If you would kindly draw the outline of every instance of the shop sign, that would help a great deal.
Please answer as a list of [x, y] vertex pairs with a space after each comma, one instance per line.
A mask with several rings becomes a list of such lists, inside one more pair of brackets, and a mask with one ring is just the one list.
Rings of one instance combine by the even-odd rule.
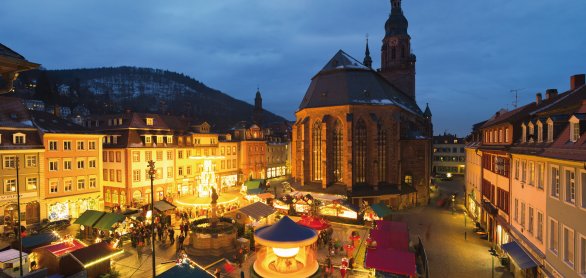
[[[0, 195], [0, 201], [7, 201], [16, 200], [17, 198], [17, 194], [13, 194], [11, 195]], [[37, 197], [37, 193], [35, 192], [26, 192], [28, 193], [24, 193], [20, 194], [21, 199], [22, 198]]]

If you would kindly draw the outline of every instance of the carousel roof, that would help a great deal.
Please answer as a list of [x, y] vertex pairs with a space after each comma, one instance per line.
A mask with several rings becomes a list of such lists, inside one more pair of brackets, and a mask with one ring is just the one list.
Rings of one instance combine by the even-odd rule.
[[312, 216], [307, 216], [303, 215], [301, 220], [297, 221], [297, 224], [313, 229], [319, 231], [329, 228], [331, 225], [328, 223], [329, 222], [321, 217], [317, 216], [310, 215]]
[[260, 228], [255, 231], [255, 235], [257, 242], [266, 245], [274, 246], [276, 245], [285, 247], [286, 246], [291, 245], [292, 247], [297, 246], [309, 245], [315, 241], [317, 237], [317, 232], [309, 228], [300, 225], [296, 223], [287, 216], [284, 216], [280, 221], [272, 225]]

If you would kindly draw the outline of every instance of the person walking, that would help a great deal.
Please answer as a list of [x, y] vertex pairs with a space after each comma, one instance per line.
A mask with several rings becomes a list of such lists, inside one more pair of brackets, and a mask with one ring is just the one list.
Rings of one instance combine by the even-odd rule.
[[173, 244], [174, 244], [175, 240], [174, 236], [175, 234], [174, 230], [171, 226], [169, 229], [169, 233], [170, 243]]

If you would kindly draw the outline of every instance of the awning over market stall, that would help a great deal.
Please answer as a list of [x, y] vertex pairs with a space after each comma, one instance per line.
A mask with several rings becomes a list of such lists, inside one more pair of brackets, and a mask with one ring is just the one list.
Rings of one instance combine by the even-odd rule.
[[75, 261], [79, 262], [82, 267], [87, 268], [95, 264], [109, 259], [120, 254], [124, 253], [124, 249], [117, 249], [111, 246], [111, 245], [104, 241], [104, 242], [97, 243], [74, 251], [68, 254], [75, 258]]
[[259, 220], [272, 214], [276, 211], [273, 207], [267, 205], [261, 202], [256, 202], [254, 203], [244, 207], [240, 208], [239, 211], [255, 219], [255, 220]]
[[254, 188], [252, 189], [247, 189], [246, 193], [248, 194], [246, 195], [257, 195], [262, 193], [265, 191], [261, 188]]
[[371, 204], [370, 206], [371, 208], [379, 218], [383, 218], [391, 214], [392, 214], [392, 212], [388, 207], [388, 206], [383, 203], [378, 203], [374, 204]]
[[328, 222], [328, 221], [319, 216], [309, 215], [303, 215], [299, 221], [296, 223], [306, 227], [311, 228], [318, 231], [324, 230], [330, 227], [331, 226]]
[[86, 226], [93, 226], [105, 213], [106, 212], [102, 212], [93, 210], [87, 210], [75, 220], [74, 224], [78, 224]]
[[375, 247], [367, 249], [365, 262], [365, 266], [369, 268], [373, 268], [379, 271], [395, 274], [417, 277], [417, 272], [415, 254], [409, 251], [409, 236], [406, 223], [386, 221], [376, 221], [376, 227], [370, 231], [370, 238], [377, 243]]
[[[49, 245], [53, 242], [60, 240], [57, 234], [51, 233], [44, 233], [30, 236], [22, 237], [22, 247], [24, 252], [30, 252], [34, 249], [38, 247]], [[15, 239], [11, 246], [16, 249], [19, 249], [19, 241]]]
[[213, 278], [214, 276], [202, 268], [198, 266], [193, 267], [189, 265], [178, 264], [180, 265], [175, 265], [168, 270], [156, 276], [158, 278], [184, 278], [199, 277], [204, 278], [206, 277]]
[[176, 206], [164, 200], [162, 200], [154, 202], [154, 208], [160, 212], [165, 212], [170, 210], [174, 210], [176, 207]]
[[265, 186], [266, 188], [265, 183], [267, 181], [260, 179], [256, 180], [250, 180], [245, 182], [244, 185], [246, 187], [246, 191], [247, 195], [256, 195], [264, 192]]
[[532, 259], [530, 255], [526, 253], [518, 243], [514, 241], [507, 243], [502, 245], [502, 249], [510, 256], [521, 269], [526, 269], [533, 268], [539, 265]]
[[122, 222], [125, 218], [125, 216], [121, 214], [113, 213], [105, 213], [92, 227], [103, 230], [110, 230], [115, 223]]

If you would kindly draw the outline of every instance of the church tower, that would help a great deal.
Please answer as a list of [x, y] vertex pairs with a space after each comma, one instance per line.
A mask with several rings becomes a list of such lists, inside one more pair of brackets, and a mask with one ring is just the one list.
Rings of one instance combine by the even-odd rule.
[[387, 80], [413, 99], [415, 99], [415, 68], [416, 56], [411, 52], [410, 37], [407, 32], [408, 22], [403, 13], [401, 6], [401, 0], [391, 0], [391, 12], [385, 24], [385, 36], [383, 39], [381, 54], [381, 67], [380, 72]]
[[255, 98], [255, 103], [254, 105], [252, 119], [253, 117], [253, 122], [259, 125], [263, 124], [262, 123], [263, 117], [262, 99], [261, 94], [259, 89], [257, 87], [257, 90]]

